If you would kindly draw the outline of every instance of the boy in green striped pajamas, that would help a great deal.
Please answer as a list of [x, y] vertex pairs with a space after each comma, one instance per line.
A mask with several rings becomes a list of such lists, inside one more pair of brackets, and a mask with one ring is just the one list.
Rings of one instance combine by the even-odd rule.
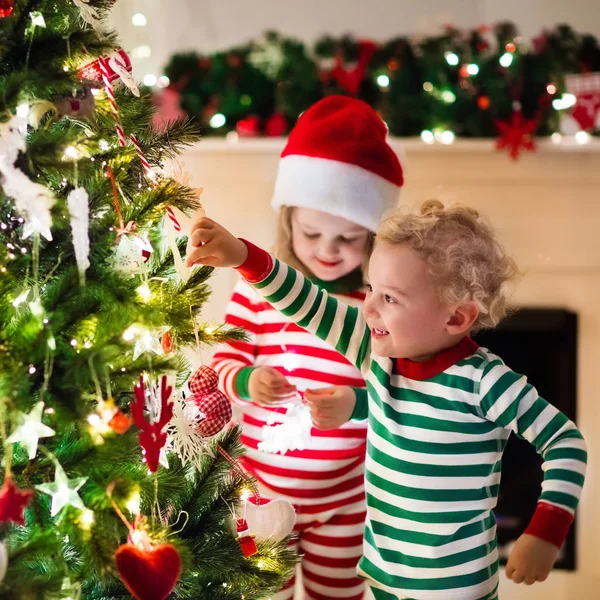
[[209, 219], [198, 219], [192, 230], [193, 249], [186, 263], [235, 267], [278, 310], [327, 342], [361, 369], [367, 381], [368, 400], [349, 388], [305, 393], [317, 428], [336, 428], [350, 419], [369, 419], [366, 471], [367, 513], [363, 553], [357, 572], [368, 581], [376, 600], [493, 600], [498, 598], [498, 561], [495, 518], [492, 511], [497, 501], [503, 451], [511, 431], [530, 442], [543, 457], [544, 479], [537, 509], [525, 533], [515, 542], [505, 572], [514, 582], [530, 584], [547, 579], [571, 524], [583, 484], [587, 457], [585, 443], [575, 425], [542, 398], [523, 376], [513, 372], [500, 358], [474, 343], [468, 335], [479, 328], [495, 326], [505, 314], [509, 284], [518, 272], [487, 225], [474, 210], [464, 207], [444, 208], [440, 202], [428, 201], [415, 216], [395, 213], [384, 219], [378, 231], [368, 273], [368, 293], [362, 310], [343, 305], [292, 269], [251, 244], [237, 238]]

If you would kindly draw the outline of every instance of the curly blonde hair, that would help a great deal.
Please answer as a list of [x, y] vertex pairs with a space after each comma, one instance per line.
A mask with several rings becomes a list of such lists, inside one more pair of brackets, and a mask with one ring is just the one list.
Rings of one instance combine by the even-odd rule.
[[452, 304], [471, 301], [476, 304], [479, 313], [472, 330], [495, 327], [507, 313], [512, 284], [520, 273], [515, 263], [509, 256], [496, 238], [493, 230], [477, 211], [469, 207], [459, 205], [447, 208], [438, 200], [430, 200], [423, 203], [418, 214], [403, 214], [398, 210], [385, 216], [377, 232], [376, 243], [405, 244], [420, 254], [429, 266], [429, 272], [442, 300]]
[[[282, 206], [279, 211], [279, 217], [276, 240], [272, 248], [272, 253], [280, 260], [308, 277], [314, 276], [300, 260], [296, 255], [293, 248], [292, 229], [292, 219], [295, 207], [291, 206]], [[362, 272], [365, 273], [374, 243], [374, 236], [370, 232], [365, 250], [365, 256], [362, 266]]]

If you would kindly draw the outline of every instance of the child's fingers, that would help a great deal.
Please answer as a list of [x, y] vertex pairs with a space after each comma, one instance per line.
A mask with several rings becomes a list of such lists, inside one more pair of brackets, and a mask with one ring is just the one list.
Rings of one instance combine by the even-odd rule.
[[210, 229], [214, 228], [215, 222], [205, 216], [194, 221], [191, 227], [190, 232], [190, 238], [196, 230], [201, 229]]
[[214, 228], [207, 228], [203, 227], [201, 228], [197, 228], [190, 236], [192, 246], [198, 247], [203, 245], [211, 241], [215, 236], [216, 232]]

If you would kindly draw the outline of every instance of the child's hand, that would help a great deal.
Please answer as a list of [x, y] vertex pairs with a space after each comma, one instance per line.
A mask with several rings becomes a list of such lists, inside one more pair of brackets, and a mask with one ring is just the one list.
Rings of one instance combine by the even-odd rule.
[[356, 395], [351, 386], [335, 386], [333, 387], [314, 390], [306, 390], [304, 396], [309, 406], [314, 426], [319, 429], [324, 430], [328, 430], [337, 429], [349, 420], [354, 410], [356, 403]]
[[537, 581], [541, 582], [545, 580], [552, 569], [558, 556], [559, 550], [555, 545], [539, 538], [528, 534], [523, 534], [516, 541], [510, 553], [506, 568], [506, 575], [516, 583], [520, 583], [525, 582], [526, 585], [531, 585]]
[[270, 367], [257, 367], [251, 374], [248, 383], [249, 393], [251, 398], [256, 404], [264, 406], [275, 406], [284, 404], [290, 401], [294, 396], [296, 391], [296, 387], [290, 384], [284, 375], [275, 369]]
[[247, 258], [248, 252], [246, 245], [219, 224], [205, 217], [196, 220], [192, 226], [190, 235], [191, 243], [194, 249], [189, 253], [186, 259], [186, 266], [189, 267], [195, 264], [200, 264], [217, 267], [237, 267], [243, 264]]

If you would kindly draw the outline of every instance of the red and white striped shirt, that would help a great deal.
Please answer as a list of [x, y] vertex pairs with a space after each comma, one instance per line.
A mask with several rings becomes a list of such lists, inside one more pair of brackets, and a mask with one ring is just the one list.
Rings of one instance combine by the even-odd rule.
[[[226, 323], [246, 329], [248, 342], [231, 342], [221, 347], [213, 357], [213, 367], [219, 374], [221, 387], [241, 412], [242, 441], [247, 448], [247, 453], [243, 460], [245, 466], [266, 488], [292, 503], [307, 505], [341, 505], [354, 501], [363, 493], [367, 422], [349, 422], [337, 430], [323, 431], [313, 428], [311, 439], [304, 449], [289, 451], [283, 455], [266, 453], [257, 449], [262, 437], [262, 428], [274, 413], [286, 413], [286, 408], [258, 406], [249, 400], [247, 386], [252, 367], [268, 366], [277, 369], [300, 391], [338, 385], [364, 387], [364, 380], [359, 370], [318, 338], [290, 321], [257, 294], [249, 284], [241, 280], [235, 287], [225, 318]], [[365, 297], [364, 291], [338, 295], [345, 304], [360, 307]]]

